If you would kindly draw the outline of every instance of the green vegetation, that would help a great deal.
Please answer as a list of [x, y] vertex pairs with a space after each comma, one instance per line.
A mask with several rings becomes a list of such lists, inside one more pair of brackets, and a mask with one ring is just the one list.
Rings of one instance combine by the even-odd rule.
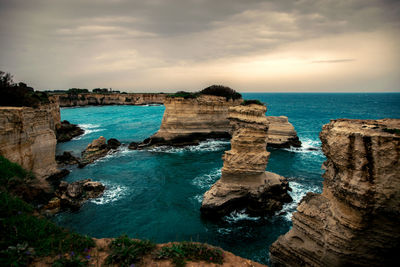
[[241, 94], [230, 88], [222, 85], [212, 85], [200, 91], [200, 94], [208, 95], [221, 96], [226, 97], [227, 100], [232, 99], [234, 100], [239, 99], [242, 97]]
[[71, 88], [69, 89], [68, 89], [67, 93], [70, 94], [84, 94], [89, 93], [89, 90], [88, 89], [76, 88]]
[[385, 128], [384, 127], [383, 131], [393, 134], [400, 134], [400, 129]]
[[17, 84], [13, 82], [11, 74], [0, 71], [0, 106], [13, 106], [20, 107], [24, 106], [29, 107], [37, 107], [41, 104], [47, 103], [51, 102], [49, 101], [47, 93], [43, 92], [34, 91], [33, 87], [28, 87], [26, 84], [21, 82]]
[[200, 94], [195, 92], [193, 93], [194, 92], [179, 91], [174, 94], [170, 94], [166, 96], [169, 97], [173, 98], [180, 97], [181, 97], [185, 99], [192, 99], [197, 98]]
[[264, 105], [263, 103], [258, 100], [245, 100], [240, 104], [245, 106], [249, 105], [254, 104], [260, 105]]
[[17, 197], [11, 195], [8, 191], [10, 181], [14, 181], [18, 180], [23, 183], [27, 179], [35, 179], [32, 174], [21, 168], [18, 164], [12, 163], [0, 155], [0, 255], [0, 266], [25, 266], [35, 257], [50, 256], [54, 256], [58, 254], [73, 253], [80, 256], [87, 249], [94, 246], [94, 242], [91, 238], [74, 233], [67, 230], [56, 225], [52, 222], [44, 218], [40, 218], [33, 215], [33, 207]]
[[126, 235], [122, 235], [114, 240], [110, 245], [111, 252], [109, 256], [108, 256], [106, 260], [106, 264], [118, 264], [118, 266], [129, 266], [134, 263], [139, 263], [142, 257], [150, 253], [155, 249], [156, 245], [148, 240], [141, 240], [131, 239]]
[[169, 246], [165, 246], [161, 248], [158, 252], [156, 256], [157, 259], [170, 259], [178, 267], [186, 265], [186, 260], [193, 261], [204, 261], [213, 263], [222, 264], [223, 262], [223, 255], [222, 250], [203, 244], [191, 242], [181, 242], [179, 243], [175, 243]]
[[175, 98], [177, 97], [181, 97], [185, 99], [192, 99], [196, 98], [201, 95], [208, 95], [221, 96], [226, 98], [226, 100], [232, 99], [234, 100], [239, 99], [242, 97], [240, 93], [238, 93], [234, 90], [228, 87], [220, 85], [213, 85], [204, 89], [199, 92], [193, 92], [179, 91], [176, 93], [167, 95], [167, 97]]

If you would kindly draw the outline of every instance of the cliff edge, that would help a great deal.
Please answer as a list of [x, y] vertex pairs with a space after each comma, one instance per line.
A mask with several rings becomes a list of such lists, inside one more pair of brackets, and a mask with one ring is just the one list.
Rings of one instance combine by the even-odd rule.
[[282, 236], [270, 247], [271, 259], [274, 266], [396, 266], [398, 261], [396, 253], [400, 250], [400, 228], [399, 224], [400, 212], [400, 119], [366, 120], [356, 120], [338, 119], [324, 125], [320, 136], [323, 151], [327, 158], [323, 166], [325, 170], [322, 194], [308, 193], [302, 200], [293, 216], [293, 227], [289, 232]]
[[284, 116], [267, 116], [267, 120], [269, 127], [267, 137], [267, 142], [269, 147], [280, 148], [301, 147], [301, 143], [293, 126], [288, 120], [288, 117]]
[[230, 125], [233, 130], [231, 142], [231, 150], [225, 152], [223, 156], [224, 162], [221, 179], [216, 182], [204, 195], [201, 208], [202, 214], [209, 217], [227, 215], [233, 210], [246, 208], [246, 212], [252, 215], [261, 215], [270, 214], [282, 208], [283, 204], [292, 200], [288, 192], [289, 188], [287, 180], [283, 177], [273, 173], [265, 171], [270, 153], [266, 149], [266, 143], [268, 124], [265, 116], [266, 108], [264, 105], [253, 104], [245, 106], [242, 105], [229, 108], [229, 117]]

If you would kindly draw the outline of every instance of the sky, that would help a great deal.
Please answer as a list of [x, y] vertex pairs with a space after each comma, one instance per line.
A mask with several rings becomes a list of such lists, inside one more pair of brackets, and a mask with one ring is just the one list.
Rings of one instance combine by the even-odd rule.
[[23, 81], [37, 90], [79, 88], [109, 88], [133, 92], [172, 92], [180, 90], [197, 91], [213, 84], [223, 84], [241, 92], [400, 92], [400, 0], [171, 0], [0, 0], [0, 70], [14, 74], [14, 81]]

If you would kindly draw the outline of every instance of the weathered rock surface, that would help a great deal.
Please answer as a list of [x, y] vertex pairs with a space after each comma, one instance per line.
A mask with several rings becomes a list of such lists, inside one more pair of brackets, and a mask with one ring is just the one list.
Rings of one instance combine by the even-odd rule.
[[86, 106], [89, 105], [135, 105], [158, 104], [162, 104], [167, 94], [161, 93], [132, 93], [124, 94], [118, 93], [108, 94], [89, 93], [85, 94], [58, 94], [53, 96], [59, 98], [60, 107]]
[[84, 134], [84, 130], [75, 124], [72, 124], [65, 120], [61, 122], [60, 126], [56, 131], [56, 137], [58, 142], [64, 142], [69, 141], [73, 138], [78, 136]]
[[119, 147], [121, 143], [116, 139], [112, 138], [113, 139], [109, 139], [108, 144], [103, 136], [100, 136], [99, 138], [92, 141], [86, 148], [82, 153], [82, 157], [78, 167], [82, 168], [88, 164], [89, 164], [100, 158], [106, 156], [109, 151], [114, 149], [114, 150]]
[[293, 126], [288, 120], [287, 116], [267, 116], [267, 120], [269, 124], [269, 127], [267, 135], [267, 142], [269, 147], [282, 148], [301, 147], [301, 143]]
[[19, 164], [28, 171], [32, 171], [39, 180], [43, 178], [57, 172], [57, 165], [55, 161], [56, 138], [55, 134], [55, 130], [58, 124], [54, 120], [58, 111], [52, 109], [58, 109], [57, 103], [42, 105], [38, 108], [20, 107], [0, 107], [0, 153], [5, 157], [11, 161]]
[[208, 95], [201, 95], [196, 98], [192, 98], [186, 99], [182, 97], [167, 97], [164, 102], [165, 110], [161, 126], [158, 132], [142, 143], [146, 145], [173, 145], [177, 146], [192, 145], [198, 144], [202, 140], [210, 138], [229, 138], [231, 130], [228, 118], [229, 113], [228, 108], [240, 104], [242, 99], [232, 100], [228, 100], [224, 97]]
[[84, 202], [91, 198], [95, 198], [100, 196], [104, 193], [105, 186], [99, 182], [95, 182], [90, 179], [85, 179], [87, 180], [77, 181], [72, 183], [68, 183], [64, 181], [60, 183], [58, 188], [55, 193], [55, 197], [48, 202], [42, 209], [54, 214], [62, 210], [70, 209], [75, 211], [79, 209]]
[[324, 174], [323, 194], [316, 194], [310, 193], [302, 200], [293, 216], [293, 227], [289, 232], [282, 236], [270, 247], [271, 259], [274, 266], [398, 266], [397, 254], [400, 250], [400, 123], [400, 119], [366, 120], [353, 120], [341, 119], [332, 121], [324, 126], [320, 136], [323, 151], [327, 158], [323, 166], [326, 170]]
[[214, 184], [209, 191], [205, 193], [202, 204], [201, 209], [202, 214], [209, 217], [225, 215], [236, 209], [246, 208], [248, 213], [256, 215], [261, 215], [270, 214], [282, 208], [283, 203], [292, 201], [288, 193], [289, 187], [287, 181], [284, 177], [265, 171], [269, 156], [269, 152], [266, 149], [266, 142], [268, 126], [265, 115], [266, 107], [261, 105], [252, 104], [248, 106], [239, 106], [231, 107], [229, 117], [230, 123], [233, 130], [233, 135], [231, 141], [231, 150], [225, 152], [223, 156], [224, 162], [221, 179]]
[[56, 162], [60, 165], [70, 165], [79, 164], [80, 160], [80, 159], [72, 155], [71, 152], [65, 151], [60, 155], [56, 155]]

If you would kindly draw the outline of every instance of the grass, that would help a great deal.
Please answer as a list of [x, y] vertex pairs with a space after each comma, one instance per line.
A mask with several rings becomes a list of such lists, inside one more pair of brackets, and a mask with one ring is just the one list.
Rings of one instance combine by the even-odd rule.
[[384, 127], [383, 131], [393, 134], [400, 134], [400, 129], [385, 128]]
[[32, 206], [19, 198], [12, 195], [8, 192], [10, 181], [18, 180], [22, 183], [29, 179], [35, 179], [33, 175], [25, 170], [17, 164], [11, 162], [0, 155], [0, 181], [1, 185], [0, 190], [0, 266], [25, 266], [35, 257], [51, 256], [73, 252], [77, 255], [81, 254], [90, 247], [94, 247], [94, 241], [89, 237], [80, 235], [58, 226], [49, 220], [44, 218], [39, 218], [33, 214], [34, 210]]
[[245, 106], [249, 105], [254, 104], [260, 105], [264, 105], [263, 103], [258, 100], [245, 100], [240, 104]]
[[156, 259], [169, 259], [178, 267], [185, 266], [187, 261], [204, 261], [212, 263], [221, 264], [223, 263], [223, 254], [222, 250], [203, 244], [191, 242], [178, 242], [180, 243], [175, 243], [169, 246], [165, 246], [160, 249], [156, 255]]
[[140, 262], [143, 257], [144, 256], [150, 253], [155, 249], [156, 245], [148, 240], [143, 240], [131, 239], [126, 235], [122, 235], [114, 240], [110, 245], [111, 252], [109, 256], [108, 256], [106, 260], [106, 264], [118, 264], [118, 266], [129, 266], [132, 264]]

